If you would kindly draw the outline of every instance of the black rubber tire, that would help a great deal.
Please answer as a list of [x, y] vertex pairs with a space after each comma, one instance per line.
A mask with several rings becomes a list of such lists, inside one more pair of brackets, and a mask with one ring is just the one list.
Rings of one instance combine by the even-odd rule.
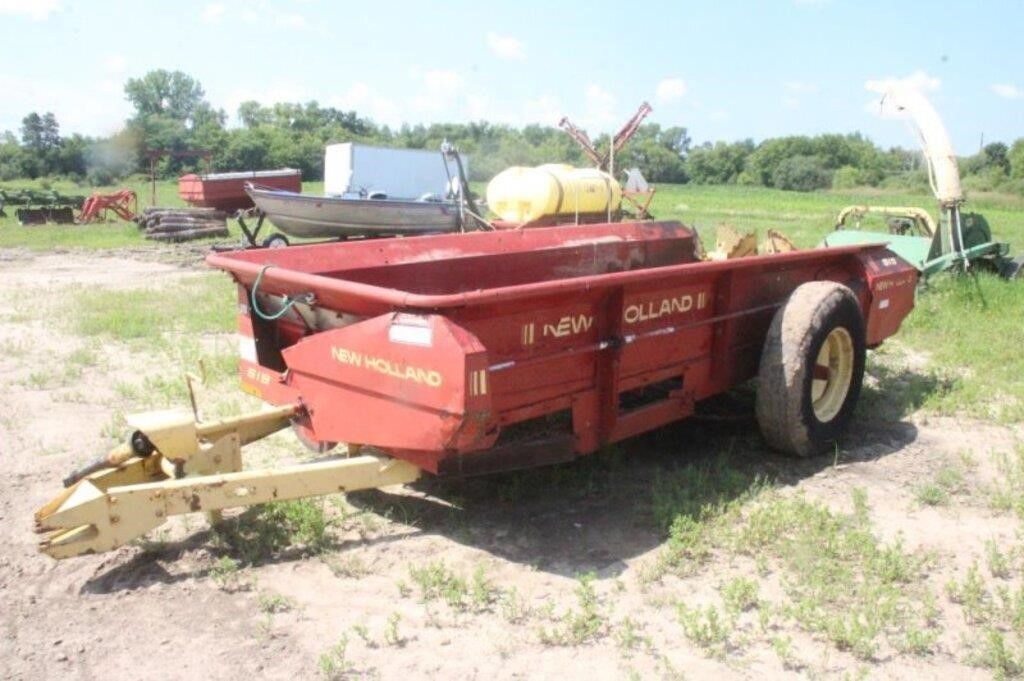
[[1024, 280], [1024, 256], [1018, 256], [1005, 265], [1002, 272], [1003, 277], [1010, 281]]
[[[824, 451], [836, 442], [850, 419], [860, 393], [864, 372], [866, 348], [864, 322], [859, 304], [849, 288], [836, 282], [821, 281], [806, 283], [798, 287], [775, 315], [762, 350], [756, 405], [756, 415], [763, 437], [772, 448], [802, 457], [813, 456]], [[844, 327], [852, 339], [853, 367], [849, 388], [838, 412], [828, 421], [822, 422], [815, 415], [811, 396], [813, 369], [823, 344], [830, 333], [837, 327]]]
[[275, 233], [270, 235], [263, 240], [262, 245], [265, 248], [280, 248], [287, 247], [291, 244], [285, 235], [279, 233]]

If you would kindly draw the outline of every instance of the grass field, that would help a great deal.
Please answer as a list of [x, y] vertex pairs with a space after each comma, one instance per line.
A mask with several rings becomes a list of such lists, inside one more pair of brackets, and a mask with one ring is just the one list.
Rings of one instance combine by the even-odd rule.
[[[21, 577], [0, 588], [0, 595], [49, 590], [46, 602], [10, 597], [19, 626], [50, 646], [54, 621], [67, 641], [90, 640], [84, 657], [134, 659], [138, 642], [192, 640], [194, 621], [218, 617], [237, 670], [253, 656], [269, 669], [284, 665], [290, 676], [373, 677], [373, 670], [407, 669], [410, 679], [432, 675], [438, 650], [467, 651], [475, 675], [578, 676], [583, 665], [633, 678], [784, 676], [819, 678], [958, 678], [983, 669], [997, 679], [1024, 675], [1024, 447], [1020, 442], [1024, 416], [1024, 283], [946, 275], [920, 289], [915, 310], [897, 336], [869, 356], [868, 379], [850, 435], [833, 454], [799, 462], [767, 451], [752, 420], [688, 420], [568, 464], [456, 482], [433, 481], [412, 496], [373, 493], [270, 504], [235, 515], [213, 534], [198, 533], [189, 515], [117, 554], [96, 557], [86, 587], [74, 560], [44, 570], [23, 522], [2, 525]], [[123, 413], [188, 404], [182, 372], [205, 368], [199, 403], [208, 417], [236, 414], [257, 404], [237, 389], [234, 286], [223, 274], [132, 258], [132, 247], [168, 248], [142, 239], [134, 225], [18, 227], [11, 218], [0, 221], [0, 247], [31, 250], [32, 261], [0, 270], [0, 288], [11, 302], [0, 310], [0, 382], [16, 396], [0, 420], [0, 441], [16, 442], [10, 462], [18, 474], [0, 480], [0, 516], [28, 520], [31, 504], [56, 491], [60, 472], [123, 436]], [[660, 187], [652, 211], [697, 227], [707, 243], [721, 222], [741, 230], [779, 228], [803, 247], [816, 244], [844, 204], [932, 205], [927, 196], [848, 192], [801, 194], [747, 187]], [[988, 195], [973, 203], [1003, 239], [1024, 247], [1024, 201]], [[251, 469], [303, 457], [291, 433], [284, 432], [246, 448]], [[131, 644], [94, 634], [108, 626], [108, 581], [135, 627]], [[160, 203], [176, 205], [175, 185], [159, 184]], [[117, 250], [127, 273], [108, 267], [118, 260], [94, 256]], [[102, 608], [83, 609], [81, 588]], [[173, 577], [153, 579], [147, 565]]]

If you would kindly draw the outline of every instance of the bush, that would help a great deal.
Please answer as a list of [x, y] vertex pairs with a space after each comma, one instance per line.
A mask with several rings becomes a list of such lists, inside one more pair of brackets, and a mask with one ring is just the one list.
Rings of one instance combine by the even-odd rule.
[[1024, 178], [1021, 179], [1009, 180], [1000, 186], [1000, 191], [1021, 196], [1024, 196]]
[[883, 180], [880, 185], [882, 188], [889, 189], [919, 192], [930, 192], [927, 173], [923, 170], [916, 171], [908, 171], [896, 174], [888, 177]]
[[834, 171], [831, 188], [836, 189], [851, 189], [862, 185], [859, 170], [852, 166], [844, 166]]
[[974, 174], [968, 176], [963, 179], [962, 185], [965, 190], [972, 191], [994, 191], [999, 190], [1006, 180], [1006, 175], [1004, 170], [998, 166], [989, 166], [983, 170]]
[[802, 191], [811, 191], [830, 187], [832, 183], [831, 175], [819, 158], [814, 156], [797, 155], [783, 160], [778, 165], [772, 175], [772, 183], [774, 187], [785, 190]]

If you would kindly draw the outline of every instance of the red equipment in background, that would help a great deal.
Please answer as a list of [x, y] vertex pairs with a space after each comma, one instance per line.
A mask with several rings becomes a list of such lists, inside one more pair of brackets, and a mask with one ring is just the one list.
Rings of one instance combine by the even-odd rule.
[[197, 174], [191, 173], [179, 177], [179, 196], [192, 206], [214, 208], [227, 212], [232, 212], [236, 210], [252, 208], [254, 204], [244, 187], [247, 182], [284, 191], [301, 192], [301, 170], [287, 169]]
[[135, 191], [126, 189], [107, 194], [95, 192], [83, 202], [81, 212], [76, 222], [82, 224], [107, 219], [107, 211], [112, 211], [123, 220], [130, 221], [136, 217], [137, 211], [137, 196]]

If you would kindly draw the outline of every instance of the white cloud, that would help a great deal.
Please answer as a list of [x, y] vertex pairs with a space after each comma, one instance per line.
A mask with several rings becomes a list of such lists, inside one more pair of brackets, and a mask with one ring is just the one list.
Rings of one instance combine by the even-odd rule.
[[5, 94], [0, 99], [0, 130], [8, 129], [16, 132], [21, 124], [21, 120], [29, 110], [54, 113], [64, 134], [76, 132], [86, 135], [110, 135], [123, 127], [124, 120], [131, 115], [131, 107], [122, 97], [110, 96], [119, 91], [117, 84], [111, 81], [104, 82], [94, 90], [85, 90], [75, 97], [66, 97], [66, 91], [35, 79], [12, 75], [0, 74], [0, 91]]
[[309, 24], [303, 15], [292, 12], [280, 12], [271, 14], [272, 20], [276, 26], [281, 28], [304, 29], [309, 28]]
[[444, 69], [431, 69], [421, 73], [415, 68], [412, 75], [418, 76], [421, 82], [421, 92], [413, 97], [410, 104], [413, 109], [421, 113], [434, 117], [450, 112], [452, 106], [464, 86], [464, 78], [458, 72]]
[[59, 5], [58, 0], [0, 0], [0, 14], [4, 14], [25, 16], [34, 21], [44, 21], [49, 18], [49, 15], [58, 9]]
[[684, 80], [677, 77], [662, 80], [658, 85], [656, 91], [656, 96], [659, 101], [666, 102], [677, 100], [681, 98], [686, 94], [688, 89]]
[[470, 93], [466, 95], [466, 102], [470, 120], [485, 120], [493, 117], [490, 114], [490, 102], [486, 96], [474, 93]]
[[226, 6], [220, 3], [210, 3], [203, 8], [200, 14], [200, 17], [202, 21], [210, 23], [216, 23], [220, 21], [226, 12]]
[[783, 107], [787, 109], [794, 110], [798, 109], [800, 106], [800, 100], [795, 97], [784, 97], [782, 100]]
[[265, 5], [257, 5], [256, 7], [243, 10], [239, 15], [242, 22], [257, 27], [267, 29], [308, 29], [309, 25], [305, 18], [300, 14], [292, 12], [282, 12]]
[[785, 89], [789, 92], [796, 95], [803, 94], [812, 94], [817, 93], [819, 89], [816, 84], [795, 80], [793, 81], [787, 81], [784, 85]]
[[229, 5], [219, 2], [206, 4], [200, 12], [200, 20], [206, 23], [219, 24], [229, 17], [237, 21], [260, 29], [273, 30], [287, 29], [294, 30], [305, 30], [313, 28], [303, 15], [293, 11], [283, 11], [276, 8], [264, 0], [238, 4]]
[[341, 95], [335, 96], [328, 100], [329, 105], [339, 109], [356, 111], [359, 116], [370, 118], [376, 123], [392, 126], [399, 126], [403, 121], [399, 104], [393, 100], [380, 94], [364, 83], [357, 82]]
[[518, 60], [522, 60], [526, 58], [525, 47], [523, 43], [517, 38], [510, 36], [502, 36], [490, 31], [487, 35], [487, 42], [492, 51], [498, 56], [507, 59]]
[[457, 72], [451, 70], [439, 69], [433, 69], [425, 72], [422, 76], [423, 85], [429, 92], [440, 94], [452, 94], [461, 89], [464, 83], [464, 78]]
[[923, 93], [938, 90], [941, 85], [941, 80], [928, 74], [922, 70], [918, 69], [904, 78], [890, 77], [865, 81], [865, 88], [870, 91], [883, 94], [895, 88], [908, 87], [919, 91]]
[[997, 95], [1004, 98], [1017, 100], [1024, 99], [1024, 89], [1011, 84], [994, 84], [990, 86], [991, 91]]
[[890, 92], [903, 89], [911, 89], [923, 93], [938, 91], [941, 85], [940, 79], [919, 69], [902, 78], [892, 77], [865, 81], [865, 88], [870, 91], [884, 96], [878, 99], [874, 99], [865, 103], [864, 108], [866, 112], [883, 119], [900, 119], [905, 118], [906, 114], [896, 106], [892, 99], [885, 97]]
[[523, 121], [528, 123], [533, 122], [551, 126], [556, 125], [564, 114], [564, 108], [560, 100], [556, 97], [549, 95], [542, 95], [526, 101], [523, 106]]
[[586, 89], [584, 114], [581, 118], [581, 126], [595, 134], [599, 131], [609, 131], [616, 121], [615, 117], [617, 101], [614, 95], [596, 84], [592, 84]]
[[121, 54], [112, 54], [104, 61], [104, 67], [108, 73], [115, 74], [121, 74], [125, 72], [127, 68], [127, 59]]

